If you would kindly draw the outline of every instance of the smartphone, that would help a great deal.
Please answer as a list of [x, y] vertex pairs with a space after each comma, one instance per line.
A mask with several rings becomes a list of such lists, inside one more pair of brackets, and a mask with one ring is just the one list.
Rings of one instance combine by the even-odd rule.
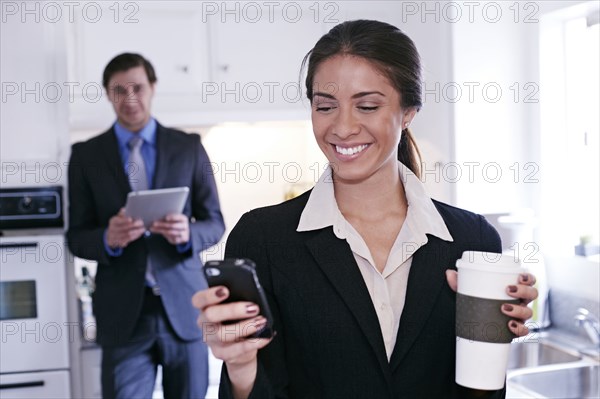
[[[273, 319], [264, 291], [259, 282], [255, 269], [255, 263], [248, 259], [227, 258], [223, 260], [215, 260], [207, 261], [203, 268], [204, 274], [208, 283], [209, 287], [222, 285], [227, 287], [229, 291], [229, 296], [223, 303], [246, 301], [254, 303], [259, 306], [259, 314], [266, 318], [267, 321], [263, 329], [250, 336], [253, 338], [270, 338], [274, 335], [273, 324]], [[234, 323], [241, 320], [229, 321], [229, 323]]]

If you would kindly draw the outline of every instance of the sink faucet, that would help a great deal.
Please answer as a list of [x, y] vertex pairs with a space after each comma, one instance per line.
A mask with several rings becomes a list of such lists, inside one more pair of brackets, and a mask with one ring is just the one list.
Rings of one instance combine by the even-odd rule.
[[575, 317], [576, 325], [583, 327], [592, 342], [596, 346], [600, 344], [600, 322], [598, 318], [594, 315], [584, 308], [579, 308]]

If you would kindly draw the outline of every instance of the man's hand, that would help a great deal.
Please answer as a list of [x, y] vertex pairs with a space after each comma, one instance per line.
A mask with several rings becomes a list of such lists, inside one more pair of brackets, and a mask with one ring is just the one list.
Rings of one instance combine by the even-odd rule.
[[135, 220], [125, 215], [125, 209], [121, 208], [118, 214], [112, 217], [109, 222], [106, 236], [107, 244], [112, 248], [124, 248], [131, 242], [137, 240], [144, 233], [145, 229], [142, 220]]
[[163, 235], [167, 241], [173, 245], [186, 244], [189, 240], [190, 236], [189, 225], [189, 221], [186, 215], [182, 214], [170, 214], [165, 217], [165, 219], [159, 221], [155, 221], [150, 228], [150, 232]]

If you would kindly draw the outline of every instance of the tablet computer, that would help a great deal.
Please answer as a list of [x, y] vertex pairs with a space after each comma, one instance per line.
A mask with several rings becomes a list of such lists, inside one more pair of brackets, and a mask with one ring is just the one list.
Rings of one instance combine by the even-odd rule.
[[133, 191], [128, 194], [127, 201], [125, 207], [125, 214], [135, 219], [142, 219], [146, 228], [149, 228], [154, 221], [162, 219], [172, 213], [182, 213], [189, 193], [189, 187], [177, 187], [171, 188], [149, 190]]

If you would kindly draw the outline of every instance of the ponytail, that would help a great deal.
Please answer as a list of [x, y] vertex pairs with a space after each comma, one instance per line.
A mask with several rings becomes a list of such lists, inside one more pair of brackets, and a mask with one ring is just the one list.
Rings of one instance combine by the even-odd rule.
[[415, 140], [409, 128], [405, 128], [402, 132], [401, 138], [398, 147], [398, 160], [405, 165], [420, 179], [421, 175], [421, 165], [422, 157]]

